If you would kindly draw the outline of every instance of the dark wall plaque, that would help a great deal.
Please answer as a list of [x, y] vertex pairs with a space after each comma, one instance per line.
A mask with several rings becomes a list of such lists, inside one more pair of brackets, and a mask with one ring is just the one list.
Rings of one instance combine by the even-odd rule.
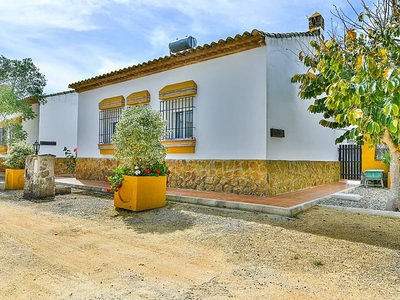
[[279, 129], [271, 128], [270, 131], [270, 136], [272, 137], [283, 138], [285, 137], [285, 133], [283, 129]]
[[52, 146], [56, 146], [56, 141], [40, 141], [40, 145]]

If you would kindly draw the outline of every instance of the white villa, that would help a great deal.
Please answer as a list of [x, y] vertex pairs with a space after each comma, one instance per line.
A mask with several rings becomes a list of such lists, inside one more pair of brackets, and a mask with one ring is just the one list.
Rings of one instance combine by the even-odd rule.
[[[76, 174], [76, 178], [100, 180], [111, 173], [117, 162], [113, 158], [113, 148], [111, 137], [122, 110], [134, 105], [148, 103], [153, 109], [160, 110], [167, 121], [171, 133], [163, 143], [168, 147], [167, 162], [171, 168], [170, 186], [174, 187], [263, 196], [279, 194], [313, 186], [339, 181], [339, 168], [337, 148], [334, 142], [337, 133], [318, 124], [320, 116], [309, 113], [306, 108], [311, 104], [298, 98], [298, 86], [290, 82], [294, 74], [304, 72], [305, 68], [298, 58], [299, 51], [323, 33], [323, 17], [317, 13], [309, 17], [309, 31], [296, 33], [272, 34], [256, 30], [167, 56], [70, 84], [77, 93], [54, 95], [40, 110], [37, 135], [42, 144], [42, 150], [62, 157], [62, 147], [78, 147], [79, 151]], [[74, 100], [63, 102], [63, 97], [70, 97]], [[57, 142], [52, 146], [43, 142]]]

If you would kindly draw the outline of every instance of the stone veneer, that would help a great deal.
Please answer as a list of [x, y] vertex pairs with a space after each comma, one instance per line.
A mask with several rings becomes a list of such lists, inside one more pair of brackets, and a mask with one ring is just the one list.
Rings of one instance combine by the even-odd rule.
[[[69, 173], [65, 164], [65, 160], [68, 158], [61, 158], [55, 157], [54, 160], [54, 171], [55, 175], [58, 175], [69, 174]], [[2, 163], [5, 161], [5, 157], [0, 157], [0, 172], [5, 172], [6, 166]]]
[[26, 158], [26, 162], [24, 184], [24, 191], [23, 196], [27, 199], [45, 199], [54, 198], [55, 194], [55, 187], [54, 164], [54, 155], [50, 155], [31, 155]]
[[[337, 182], [340, 175], [339, 166], [339, 162], [301, 161], [277, 161], [255, 160], [168, 160], [167, 162], [172, 173], [169, 179], [169, 187], [199, 190], [261, 196], [270, 196], [307, 188], [315, 186]], [[111, 175], [113, 170], [117, 164], [115, 159], [78, 158], [77, 163], [76, 178], [83, 179], [103, 180], [106, 176]]]
[[76, 178], [81, 179], [99, 180], [103, 180], [107, 176], [112, 175], [114, 169], [117, 165], [117, 161], [114, 159], [87, 158], [80, 158], [78, 157], [76, 161]]
[[340, 175], [338, 162], [287, 161], [245, 160], [172, 160], [167, 162], [172, 172], [170, 179], [170, 187], [219, 192], [261, 196], [270, 196], [289, 192], [314, 186], [337, 182]]

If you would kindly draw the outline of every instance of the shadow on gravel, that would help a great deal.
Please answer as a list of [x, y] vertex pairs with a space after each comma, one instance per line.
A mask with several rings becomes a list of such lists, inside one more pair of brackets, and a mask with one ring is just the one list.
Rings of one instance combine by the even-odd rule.
[[273, 221], [271, 225], [277, 225], [289, 229], [328, 237], [338, 239], [347, 240], [353, 242], [358, 242], [396, 250], [400, 250], [400, 219], [340, 211], [321, 207], [314, 207], [298, 215], [298, 219], [292, 222]]
[[400, 250], [400, 219], [347, 212], [316, 206], [298, 215], [297, 218], [289, 218], [259, 213], [245, 212], [186, 205], [182, 204], [172, 204], [177, 207], [183, 207], [186, 211], [190, 211], [212, 215], [217, 215], [222, 217], [239, 219], [252, 222], [285, 228], [285, 229], [323, 236], [331, 238], [363, 243], [372, 245], [396, 250]]
[[118, 214], [113, 217], [122, 217], [124, 224], [129, 228], [134, 230], [139, 233], [169, 233], [177, 231], [181, 231], [192, 228], [194, 224], [195, 217], [186, 211], [176, 210], [168, 205], [166, 207], [147, 211], [137, 212], [116, 208], [115, 210]]

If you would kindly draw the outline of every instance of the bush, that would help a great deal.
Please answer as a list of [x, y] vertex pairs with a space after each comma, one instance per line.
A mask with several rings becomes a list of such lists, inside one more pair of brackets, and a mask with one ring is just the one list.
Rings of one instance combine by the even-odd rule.
[[136, 176], [167, 176], [171, 173], [165, 163], [166, 151], [166, 147], [162, 145], [161, 141], [165, 134], [165, 127], [166, 123], [159, 112], [151, 109], [150, 105], [144, 104], [140, 104], [129, 108], [123, 111], [120, 120], [116, 126], [116, 130], [111, 139], [115, 149], [115, 156], [120, 162], [120, 166], [114, 170], [114, 174], [104, 179], [110, 182], [110, 187], [107, 191], [118, 191], [122, 184], [123, 179], [123, 175]]
[[3, 164], [7, 166], [8, 168], [13, 169], [24, 169], [25, 165], [26, 157], [35, 153], [33, 146], [25, 141], [19, 141], [14, 143], [9, 147], [8, 154]]
[[115, 134], [112, 137], [112, 142], [115, 148], [115, 157], [121, 161], [124, 166], [134, 170], [140, 170], [141, 174], [144, 174], [146, 169], [152, 169], [154, 165], [162, 163], [165, 159], [166, 155], [166, 147], [162, 145], [161, 140], [165, 134], [165, 123], [159, 111], [152, 110], [150, 106], [141, 104], [127, 109], [122, 114], [120, 120], [116, 126]]

